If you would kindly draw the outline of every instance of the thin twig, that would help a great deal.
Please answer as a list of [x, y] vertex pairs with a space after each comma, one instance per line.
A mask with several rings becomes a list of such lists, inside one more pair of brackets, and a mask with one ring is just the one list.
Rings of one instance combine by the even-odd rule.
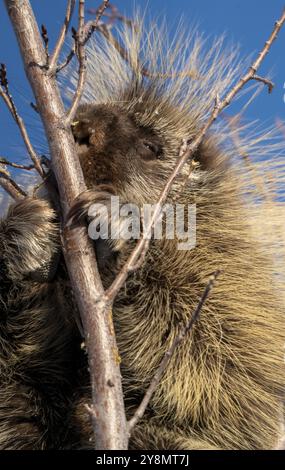
[[[231, 102], [238, 93], [249, 81], [253, 79], [257, 71], [272, 45], [285, 21], [285, 9], [279, 20], [275, 22], [273, 30], [268, 40], [259, 54], [257, 58], [250, 67], [248, 71], [233, 87], [221, 101], [217, 95], [215, 100], [215, 104], [209, 118], [193, 140], [189, 143], [187, 138], [183, 139], [179, 153], [178, 160], [162, 191], [152, 215], [147, 233], [151, 233], [152, 228], [160, 214], [161, 209], [167, 198], [172, 187], [174, 181], [188, 160], [193, 154], [201, 143], [208, 130], [220, 114]], [[125, 282], [129, 273], [133, 271], [142, 252], [145, 252], [145, 245], [146, 241], [143, 236], [138, 242], [135, 248], [109, 288], [106, 293], [108, 299], [111, 301], [115, 298], [119, 290]]]
[[128, 422], [128, 431], [130, 435], [134, 427], [137, 423], [143, 416], [146, 409], [150, 401], [153, 394], [157, 388], [166, 369], [177, 347], [181, 343], [192, 328], [194, 324], [198, 319], [200, 315], [202, 309], [212, 289], [217, 278], [220, 274], [220, 270], [216, 270], [211, 276], [207, 284], [195, 310], [194, 311], [188, 322], [185, 326], [181, 328], [178, 334], [175, 338], [170, 348], [166, 352], [152, 379], [140, 404], [133, 416]]
[[285, 20], [285, 8], [280, 18], [280, 19], [276, 21], [272, 32], [269, 38], [266, 42], [263, 48], [255, 61], [251, 66], [248, 71], [246, 75], [239, 80], [239, 81], [227, 95], [221, 105], [223, 110], [231, 102], [234, 97], [247, 82], [251, 80], [256, 80], [261, 81], [268, 85], [268, 79], [263, 79], [258, 75], [256, 79], [256, 73], [264, 59], [268, 53], [281, 28], [284, 24]]
[[4, 64], [1, 64], [0, 79], [0, 95], [4, 101], [8, 108], [11, 114], [18, 126], [22, 136], [24, 142], [30, 156], [34, 164], [35, 168], [42, 177], [44, 176], [44, 173], [40, 163], [40, 160], [32, 145], [30, 140], [23, 120], [20, 115], [19, 115], [11, 94], [9, 90], [7, 76], [6, 72], [6, 68]]
[[81, 98], [83, 93], [84, 86], [86, 75], [86, 58], [84, 46], [84, 39], [85, 35], [84, 30], [84, 19], [85, 17], [84, 12], [85, 4], [85, 0], [79, 0], [79, 8], [78, 17], [79, 15], [78, 24], [78, 30], [75, 38], [76, 44], [76, 50], [79, 64], [78, 79], [77, 87], [69, 110], [66, 115], [66, 125], [71, 123], [78, 107]]
[[72, 32], [73, 44], [72, 48], [64, 61], [56, 67], [56, 74], [58, 73], [68, 65], [76, 54], [76, 31], [75, 33], [72, 27]]
[[24, 190], [21, 189], [17, 184], [11, 177], [8, 171], [0, 165], [0, 185], [12, 198], [16, 200], [27, 196], [27, 195]]
[[70, 23], [73, 13], [75, 5], [75, 0], [68, 0], [68, 2], [64, 22], [62, 27], [56, 44], [53, 52], [50, 59], [49, 66], [49, 73], [53, 73], [58, 70], [57, 69], [57, 65], [58, 59], [68, 31]]
[[3, 176], [0, 171], [0, 186], [15, 200], [17, 200], [21, 198], [26, 197], [26, 193], [17, 186], [15, 188], [15, 182], [9, 178], [4, 176]]
[[42, 24], [41, 29], [41, 34], [44, 44], [45, 49], [46, 61], [45, 67], [48, 71], [49, 67], [50, 59], [48, 46], [49, 42], [48, 34], [47, 29], [44, 24]]
[[32, 102], [30, 102], [30, 105], [33, 110], [38, 114], [39, 112], [37, 106]]
[[[116, 20], [118, 20], [122, 23], [126, 24], [127, 26], [132, 27], [133, 25], [133, 20], [129, 19], [125, 16], [120, 13], [117, 6], [109, 2], [108, 6], [108, 10], [106, 9], [103, 15], [105, 18], [109, 18], [107, 24], [111, 26], [113, 25]], [[98, 9], [91, 8], [86, 11], [91, 15], [96, 15], [98, 11]], [[110, 10], [110, 12], [107, 11]]]
[[275, 85], [274, 84], [271, 80], [268, 79], [255, 74], [256, 75], [253, 75], [252, 79], [256, 81], [259, 81], [264, 84], [267, 85], [269, 94], [271, 94]]
[[0, 155], [0, 164], [10, 166], [14, 168], [21, 169], [29, 171], [34, 169], [35, 168], [34, 165], [27, 165], [19, 164], [12, 162], [8, 161], [5, 157], [1, 157]]
[[85, 0], [79, 0], [79, 15], [78, 30], [76, 34], [74, 34], [75, 43], [74, 47], [78, 57], [79, 67], [77, 88], [75, 93], [69, 110], [66, 117], [66, 124], [71, 123], [78, 107], [83, 92], [86, 75], [86, 56], [84, 47], [91, 36], [97, 28], [100, 20], [104, 12], [108, 5], [109, 0], [104, 0], [98, 10], [96, 18], [87, 28], [84, 22], [85, 14], [84, 16]]
[[97, 10], [96, 13], [96, 17], [93, 21], [86, 23], [85, 27], [85, 31], [84, 44], [85, 45], [90, 38], [94, 32], [98, 27], [100, 21], [109, 3], [109, 0], [104, 0]]
[[[96, 11], [96, 16], [95, 20], [90, 21], [85, 24], [84, 27], [84, 44], [85, 46], [87, 42], [95, 31], [97, 29], [99, 30], [102, 25], [100, 24], [100, 20], [104, 14], [109, 2], [105, 0], [99, 7]], [[74, 43], [71, 49], [66, 58], [62, 63], [58, 65], [56, 69], [56, 73], [60, 72], [63, 69], [68, 65], [76, 54], [77, 46], [76, 42], [76, 38], [74, 38]]]
[[70, 62], [75, 55], [75, 43], [66, 58], [62, 63], [57, 66], [56, 70], [56, 74], [66, 67]]

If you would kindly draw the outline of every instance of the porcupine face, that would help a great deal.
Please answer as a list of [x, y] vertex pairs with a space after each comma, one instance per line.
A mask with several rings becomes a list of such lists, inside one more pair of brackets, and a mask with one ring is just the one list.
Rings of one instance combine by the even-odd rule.
[[156, 176], [165, 157], [164, 153], [163, 140], [150, 128], [144, 127], [138, 124], [133, 116], [116, 106], [84, 104], [80, 107], [75, 118], [72, 129], [85, 179], [88, 188], [92, 188], [96, 185], [109, 184], [113, 187], [116, 194], [120, 193], [129, 182], [138, 174], [142, 181], [145, 178], [155, 181]]

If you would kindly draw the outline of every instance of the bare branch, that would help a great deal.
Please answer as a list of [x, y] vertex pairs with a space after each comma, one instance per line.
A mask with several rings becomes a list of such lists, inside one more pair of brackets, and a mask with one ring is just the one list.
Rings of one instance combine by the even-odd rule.
[[73, 46], [73, 47], [70, 51], [66, 58], [62, 63], [57, 66], [56, 70], [56, 74], [66, 67], [70, 62], [74, 56], [75, 54], [75, 42]]
[[70, 125], [73, 119], [79, 104], [81, 98], [83, 93], [85, 79], [86, 77], [86, 58], [84, 46], [84, 36], [85, 38], [84, 29], [84, 16], [85, 0], [79, 0], [79, 10], [78, 17], [79, 15], [78, 25], [78, 29], [77, 33], [75, 37], [75, 45], [79, 63], [78, 80], [76, 91], [73, 98], [70, 108], [66, 116], [66, 125]]
[[[74, 38], [75, 40], [75, 52], [77, 53], [79, 65], [78, 80], [76, 91], [73, 98], [69, 111], [67, 112], [66, 123], [69, 124], [71, 123], [73, 119], [81, 99], [84, 87], [84, 84], [86, 76], [86, 58], [84, 46], [97, 28], [100, 20], [110, 0], [104, 0], [97, 12], [95, 20], [87, 27], [84, 23], [84, 14], [85, 0], [79, 0], [79, 16], [78, 31]], [[71, 52], [67, 59], [69, 62], [73, 55]]]
[[[86, 44], [92, 35], [95, 31], [97, 29], [99, 30], [101, 26], [100, 24], [100, 20], [102, 17], [106, 8], [107, 8], [109, 1], [105, 0], [104, 0], [102, 4], [100, 6], [96, 11], [96, 16], [95, 20], [90, 21], [85, 24], [84, 27], [84, 37], [83, 41], [85, 46]], [[76, 37], [74, 37], [74, 44], [72, 48], [64, 61], [60, 64], [58, 66], [56, 69], [56, 73], [57, 73], [67, 66], [70, 62], [76, 53], [77, 46], [76, 42]]]
[[[102, 16], [109, 19], [108, 20], [107, 25], [112, 26], [116, 20], [119, 20], [120, 22], [125, 24], [130, 27], [133, 26], [133, 20], [129, 19], [125, 16], [120, 13], [116, 5], [112, 4], [109, 2], [108, 6], [108, 10], [106, 9]], [[91, 15], [96, 15], [99, 9], [98, 9], [91, 8], [86, 11]]]
[[[231, 102], [238, 93], [250, 80], [254, 79], [257, 71], [272, 45], [285, 21], [285, 9], [279, 20], [275, 22], [273, 30], [268, 40], [259, 54], [257, 58], [250, 67], [248, 71], [233, 87], [221, 101], [217, 95], [213, 109], [208, 119], [192, 141], [189, 143], [187, 137], [183, 139], [179, 153], [178, 160], [162, 191], [152, 215], [147, 233], [151, 233], [152, 227], [160, 214], [162, 206], [166, 200], [172, 187], [174, 181], [184, 166], [187, 161], [193, 154], [201, 143], [208, 130], [220, 114]], [[138, 242], [135, 248], [129, 257], [127, 261], [109, 288], [106, 293], [108, 299], [113, 300], [116, 296], [119, 290], [125, 282], [129, 273], [133, 271], [142, 252], [145, 251], [145, 245], [146, 241], [143, 236]]]
[[21, 198], [26, 197], [26, 193], [19, 188], [19, 186], [15, 186], [15, 182], [9, 178], [2, 175], [1, 171], [0, 173], [0, 186], [15, 200], [17, 200]]
[[103, 14], [108, 6], [109, 2], [109, 0], [104, 0], [97, 10], [96, 12], [96, 16], [95, 20], [88, 22], [85, 26], [85, 36], [83, 40], [85, 45], [95, 31], [98, 27]]
[[46, 59], [46, 63], [45, 66], [48, 71], [49, 68], [49, 63], [50, 59], [48, 47], [49, 42], [48, 33], [46, 28], [44, 24], [42, 24], [41, 29], [41, 35], [44, 43]]
[[22, 136], [24, 142], [30, 156], [34, 164], [35, 168], [42, 177], [45, 176], [41, 166], [39, 158], [34, 149], [29, 138], [24, 122], [20, 115], [19, 115], [11, 94], [9, 90], [7, 76], [6, 72], [6, 68], [4, 64], [1, 64], [0, 79], [0, 95], [4, 101], [18, 126]]
[[0, 185], [13, 199], [17, 200], [21, 198], [26, 197], [27, 195], [17, 184], [11, 177], [8, 171], [0, 165]]
[[0, 156], [0, 164], [3, 165], [11, 166], [11, 167], [15, 168], [29, 171], [34, 169], [35, 168], [34, 165], [25, 165], [19, 164], [12, 162], [9, 161], [5, 158]]
[[261, 81], [268, 85], [268, 79], [263, 79], [262, 77], [256, 76], [256, 73], [264, 59], [268, 53], [281, 28], [284, 24], [285, 20], [285, 8], [280, 18], [276, 21], [272, 32], [269, 38], [266, 42], [263, 48], [255, 61], [251, 66], [248, 71], [246, 75], [242, 77], [239, 81], [232, 89], [227, 95], [221, 104], [221, 110], [225, 108], [231, 102], [234, 97], [243, 87], [249, 80], [254, 80]]
[[132, 417], [128, 422], [128, 432], [131, 433], [134, 427], [137, 423], [143, 416], [146, 409], [150, 401], [153, 394], [157, 388], [166, 369], [176, 349], [180, 343], [184, 340], [186, 336], [192, 328], [194, 324], [198, 319], [200, 315], [202, 309], [212, 289], [217, 278], [220, 274], [220, 270], [216, 270], [211, 276], [206, 286], [197, 306], [187, 324], [183, 327], [181, 327], [180, 331], [174, 340], [170, 348], [166, 351], [160, 364], [155, 373], [153, 378], [150, 383], [149, 387], [147, 389], [142, 401]]
[[60, 32], [59, 37], [56, 44], [52, 55], [50, 59], [49, 66], [49, 73], [53, 73], [58, 70], [57, 69], [57, 65], [58, 59], [68, 31], [70, 23], [73, 13], [75, 5], [75, 0], [68, 0], [68, 2], [64, 22]]
[[254, 74], [252, 78], [252, 80], [259, 81], [264, 84], [267, 85], [269, 94], [271, 94], [273, 90], [274, 86], [274, 83], [270, 80], [268, 79], [255, 74]]

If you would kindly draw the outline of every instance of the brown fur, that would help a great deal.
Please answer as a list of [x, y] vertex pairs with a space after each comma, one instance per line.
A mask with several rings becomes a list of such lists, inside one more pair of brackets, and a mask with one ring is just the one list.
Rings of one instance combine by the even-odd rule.
[[[197, 248], [189, 251], [177, 251], [176, 240], [153, 240], [143, 268], [130, 276], [114, 304], [114, 317], [122, 364], [122, 372], [128, 415], [143, 394], [163, 354], [177, 332], [181, 321], [186, 322], [197, 303], [209, 276], [216, 268], [222, 269], [224, 273], [203, 310], [201, 318], [174, 354], [164, 378], [155, 393], [144, 419], [135, 430], [131, 443], [133, 448], [191, 448], [260, 449], [273, 448], [278, 440], [284, 379], [283, 362], [284, 328], [282, 308], [272, 281], [270, 262], [260, 252], [250, 235], [246, 214], [238, 190], [238, 177], [222, 155], [205, 143], [196, 154], [197, 159], [212, 158], [210, 169], [198, 170], [201, 176], [180, 193], [178, 184], [169, 199], [179, 196], [179, 202], [197, 203]], [[32, 280], [30, 271], [36, 271], [50, 261], [53, 252], [57, 250], [55, 215], [45, 201], [28, 199], [13, 206], [1, 228], [1, 250], [3, 262], [1, 316], [1, 377], [0, 448], [89, 448], [92, 433], [84, 405], [89, 399], [88, 382], [84, 353], [80, 348], [80, 339], [72, 322], [72, 303], [63, 292], [68, 283], [63, 267], [59, 269], [53, 281], [38, 283]], [[92, 107], [79, 110], [74, 132], [85, 175], [90, 191], [82, 196], [73, 210], [73, 216], [83, 215], [93, 200], [106, 200], [108, 186], [125, 201], [140, 203], [153, 201], [163, 185], [166, 175], [164, 168], [172, 163], [156, 148], [163, 149], [163, 139], [137, 127], [131, 116], [124, 115], [115, 107]], [[124, 262], [133, 242], [109, 249], [108, 255], [101, 264], [104, 282], [107, 286], [114, 274]], [[106, 127], [110, 120], [111, 126], [104, 136], [104, 145], [80, 140], [100, 122]], [[81, 131], [82, 119], [90, 119], [88, 132]], [[104, 193], [94, 184], [104, 182]], [[154, 143], [151, 151], [148, 144], [153, 137]], [[101, 164], [98, 178], [97, 162]]]
[[[279, 438], [284, 394], [284, 305], [270, 250], [251, 233], [254, 208], [252, 192], [242, 172], [220, 146], [217, 137], [208, 136], [195, 154], [196, 165], [187, 184], [183, 185], [187, 167], [174, 185], [168, 200], [197, 205], [197, 245], [192, 251], [177, 251], [177, 240], [152, 240], [143, 266], [129, 277], [115, 302], [113, 312], [121, 360], [126, 409], [129, 417], [141, 399], [163, 355], [177, 333], [181, 322], [186, 322], [195, 308], [211, 273], [220, 268], [223, 273], [203, 309], [201, 317], [175, 352], [142, 420], [135, 429], [130, 442], [130, 448], [146, 449], [270, 449], [275, 447]], [[59, 260], [58, 231], [55, 214], [47, 201], [28, 198], [11, 207], [7, 216], [1, 223], [0, 238], [1, 255], [0, 342], [0, 449], [17, 449], [92, 448], [92, 430], [85, 404], [91, 400], [86, 356], [76, 325], [78, 318], [63, 260]], [[74, 220], [86, 216], [91, 202], [102, 202], [108, 206], [112, 194], [119, 195], [121, 202], [154, 203], [175, 163], [182, 137], [196, 133], [206, 108], [206, 99], [192, 110], [180, 107], [154, 87], [136, 83], [135, 87], [120, 89], [117, 98], [100, 104], [85, 104], [79, 109], [73, 125], [74, 137], [89, 191], [81, 195], [70, 213]], [[100, 241], [95, 246], [104, 285], [108, 286], [134, 246], [134, 241]], [[217, 74], [222, 85], [222, 71]], [[216, 77], [213, 69], [208, 77]]]

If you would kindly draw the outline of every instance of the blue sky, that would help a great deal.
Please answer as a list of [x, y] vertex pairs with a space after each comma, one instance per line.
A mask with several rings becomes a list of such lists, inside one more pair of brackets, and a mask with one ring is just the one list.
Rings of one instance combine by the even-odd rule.
[[[165, 16], [170, 27], [176, 24], [183, 15], [185, 26], [196, 24], [208, 36], [214, 36], [226, 33], [229, 41], [239, 44], [242, 56], [247, 56], [260, 50], [270, 33], [275, 20], [279, 17], [284, 6], [284, 0], [274, 0], [267, 2], [256, 0], [183, 0], [179, 1], [151, 0], [147, 2], [140, 0], [136, 0], [136, 5], [147, 9], [149, 17]], [[37, 115], [30, 109], [29, 104], [32, 99], [32, 94], [26, 81], [13, 32], [4, 6], [4, 2], [0, 2], [0, 62], [4, 62], [7, 66], [10, 87], [19, 110], [26, 121], [27, 126], [36, 145], [40, 146], [41, 138], [38, 134]], [[270, 71], [276, 86], [272, 94], [268, 95], [265, 88], [262, 92], [246, 111], [246, 118], [250, 120], [258, 119], [269, 125], [274, 123], [276, 118], [285, 119], [284, 87], [285, 79], [285, 62], [284, 57], [285, 29], [282, 31], [260, 70], [260, 75], [266, 75]], [[39, 24], [44, 23], [48, 30], [51, 45], [55, 42], [64, 15], [66, 0], [31, 0]], [[25, 152], [22, 145], [20, 136], [3, 104], [0, 101], [0, 127], [1, 131], [0, 154], [5, 156], [12, 160], [20, 161]], [[132, 16], [134, 0], [117, 0], [116, 4], [125, 15]], [[86, 0], [87, 7], [94, 7], [100, 3], [93, 0]]]

